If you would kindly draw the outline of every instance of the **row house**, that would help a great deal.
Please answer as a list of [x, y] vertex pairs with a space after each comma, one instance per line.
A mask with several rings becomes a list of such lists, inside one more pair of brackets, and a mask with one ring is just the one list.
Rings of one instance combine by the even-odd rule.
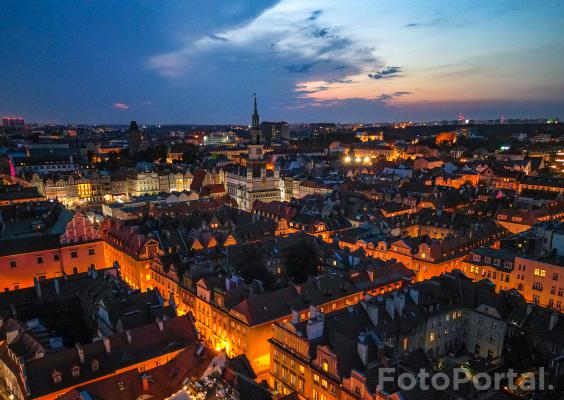
[[434, 181], [434, 185], [439, 186], [452, 187], [458, 189], [465, 185], [477, 186], [479, 182], [480, 176], [478, 173], [471, 171], [464, 171], [460, 172], [457, 172], [453, 174], [442, 174], [436, 177]]
[[270, 347], [271, 365], [267, 382], [282, 395], [297, 392], [299, 398], [333, 400], [376, 400], [410, 398], [418, 398], [416, 394], [401, 391], [392, 385], [380, 387], [376, 379], [379, 368], [392, 366], [393, 361], [417, 354], [432, 360], [454, 351], [461, 351], [497, 364], [501, 359], [508, 322], [508, 314], [525, 302], [515, 302], [508, 293], [496, 294], [492, 286], [486, 283], [473, 283], [461, 273], [445, 275], [392, 292], [374, 297], [369, 296], [358, 304], [338, 311], [322, 313], [312, 307], [306, 320], [302, 320], [298, 312], [293, 312], [290, 320], [274, 323]]
[[141, 196], [147, 194], [155, 194], [159, 193], [159, 177], [157, 172], [136, 172], [129, 175], [127, 179], [128, 194], [133, 197]]
[[30, 180], [30, 184], [34, 186], [49, 199], [56, 199], [66, 206], [71, 206], [86, 203], [101, 203], [127, 197], [127, 190], [124, 186], [126, 181], [118, 177], [114, 177], [107, 175], [92, 174], [88, 176], [84, 176], [77, 174], [51, 174], [43, 176], [36, 173], [31, 176]]
[[352, 252], [361, 249], [367, 256], [383, 260], [397, 260], [416, 273], [416, 281], [421, 281], [458, 268], [462, 259], [470, 250], [481, 246], [490, 245], [496, 246], [506, 232], [494, 224], [484, 224], [481, 226], [465, 232], [460, 232], [455, 235], [449, 235], [442, 239], [431, 239], [428, 235], [424, 235], [412, 237], [406, 236], [398, 239], [393, 237], [386, 238], [376, 237], [372, 238], [368, 237], [359, 239], [352, 243], [341, 240], [338, 243], [341, 248], [349, 248]]
[[519, 181], [518, 186], [518, 191], [520, 192], [527, 189], [532, 190], [538, 190], [556, 192], [564, 192], [564, 179], [557, 177], [545, 177], [529, 176], [525, 176]]
[[535, 210], [521, 209], [506, 209], [499, 211], [496, 217], [496, 221], [503, 227], [512, 233], [520, 233], [529, 230], [532, 226], [542, 222], [553, 221], [564, 221], [564, 208], [560, 203], [553, 206]]
[[359, 302], [363, 297], [364, 290], [378, 291], [379, 287], [400, 286], [405, 278], [409, 278], [409, 272], [398, 269], [399, 274], [384, 275], [377, 273], [372, 282], [369, 277], [357, 276], [350, 279], [337, 275], [324, 275], [314, 278], [303, 284], [294, 284], [284, 288], [266, 292], [259, 281], [249, 285], [245, 284], [236, 276], [224, 279], [209, 277], [202, 278], [188, 287], [191, 308], [196, 320], [196, 326], [213, 348], [225, 349], [228, 355], [234, 356], [245, 353], [256, 372], [266, 372], [270, 366], [270, 355], [268, 341], [272, 334], [271, 323], [290, 320], [293, 312], [299, 314], [301, 320], [308, 320], [311, 306], [323, 313], [346, 308]]
[[[34, 203], [34, 210], [40, 214], [45, 212], [46, 219], [33, 218], [27, 221], [23, 218], [17, 221], [21, 236], [16, 234], [0, 237], [0, 288], [5, 291], [15, 290], [33, 286], [35, 281], [59, 277], [84, 272], [92, 268], [97, 269], [104, 268], [104, 245], [99, 233], [82, 213], [73, 214], [63, 209], [59, 203]], [[4, 223], [4, 233], [11, 232], [10, 223]], [[28, 223], [30, 232], [24, 232], [20, 229]]]
[[104, 241], [104, 253], [105, 265], [112, 266], [118, 266], [122, 279], [132, 287], [143, 291], [151, 287], [152, 276], [151, 275], [151, 265], [153, 258], [160, 254], [158, 239], [152, 233], [146, 234], [140, 233], [140, 226], [129, 226], [120, 221], [112, 219], [106, 219], [102, 224], [100, 228], [101, 234]]
[[559, 259], [544, 257], [534, 257], [508, 250], [485, 248], [479, 248], [474, 250], [463, 259], [459, 268], [474, 280], [488, 279], [495, 284], [497, 290], [505, 290], [514, 289], [520, 292], [527, 302], [531, 302], [551, 309], [562, 310], [564, 305], [564, 266]]
[[[87, 344], [80, 344], [51, 353], [17, 321], [10, 319], [0, 328], [6, 333], [5, 350], [0, 358], [0, 368], [6, 381], [10, 382], [12, 398], [19, 400], [35, 399], [46, 400], [53, 400], [76, 388], [129, 371], [136, 371], [142, 373], [172, 361], [180, 354], [187, 350], [193, 358], [199, 347], [197, 336], [192, 320], [187, 315], [163, 320], [157, 319], [151, 323], [129, 330], [102, 337]], [[28, 343], [29, 349], [17, 345], [23, 342]], [[207, 367], [212, 360], [208, 352]], [[124, 358], [124, 354], [135, 355]], [[122, 381], [121, 385], [125, 390], [125, 385]]]

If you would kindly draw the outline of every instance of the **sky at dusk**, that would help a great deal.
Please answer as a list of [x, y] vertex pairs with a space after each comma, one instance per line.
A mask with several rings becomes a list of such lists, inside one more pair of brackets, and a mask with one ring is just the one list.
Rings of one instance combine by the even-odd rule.
[[564, 116], [564, 0], [461, 1], [453, 0], [282, 0], [278, 1], [260, 0], [136, 0], [0, 0], [0, 115], [21, 115], [28, 121], [68, 123], [126, 123], [132, 119], [145, 123], [249, 123], [252, 106], [252, 94], [256, 91], [262, 120], [356, 122], [455, 119], [460, 112], [473, 119]]

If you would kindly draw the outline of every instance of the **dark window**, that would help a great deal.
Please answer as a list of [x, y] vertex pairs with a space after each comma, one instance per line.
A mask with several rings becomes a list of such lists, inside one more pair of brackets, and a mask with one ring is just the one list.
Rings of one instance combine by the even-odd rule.
[[60, 259], [60, 258], [59, 254], [54, 254], [53, 257], [54, 261], [59, 261]]
[[37, 257], [37, 264], [42, 264], [43, 262], [43, 257], [39, 256], [41, 257]]
[[77, 267], [73, 267], [73, 274], [77, 274], [78, 272], [78, 268]]
[[95, 249], [89, 249], [88, 252], [89, 255], [94, 255], [95, 253]]
[[77, 258], [78, 256], [78, 255], [77, 251], [72, 251], [71, 254], [71, 258]]
[[11, 260], [10, 263], [10, 268], [16, 268], [17, 264], [15, 260]]

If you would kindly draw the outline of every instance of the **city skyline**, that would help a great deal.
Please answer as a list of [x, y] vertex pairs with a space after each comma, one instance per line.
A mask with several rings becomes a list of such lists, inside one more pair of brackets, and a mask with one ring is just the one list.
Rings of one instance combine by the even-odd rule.
[[492, 2], [406, 2], [394, 3], [357, 1], [353, 6], [337, 1], [283, 1], [213, 2], [169, 2], [162, 4], [143, 0], [134, 7], [125, 2], [77, 2], [54, 5], [31, 1], [5, 4], [5, 22], [0, 29], [3, 45], [0, 86], [3, 92], [0, 108], [1, 115], [21, 115], [28, 121], [67, 123], [125, 123], [131, 119], [166, 124], [190, 123], [207, 124], [247, 123], [252, 92], [257, 92], [262, 120], [353, 122], [454, 119], [461, 112], [471, 119], [559, 117], [564, 109], [564, 85], [560, 79], [564, 72], [564, 45], [559, 38], [559, 21], [564, 15], [564, 4], [553, 0], [536, 3], [502, 1]]

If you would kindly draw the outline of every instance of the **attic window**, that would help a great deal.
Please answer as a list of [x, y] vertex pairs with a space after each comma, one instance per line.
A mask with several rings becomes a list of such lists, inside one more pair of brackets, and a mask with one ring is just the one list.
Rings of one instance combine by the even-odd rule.
[[54, 370], [51, 375], [52, 378], [54, 383], [58, 383], [62, 381], [62, 374], [59, 372], [55, 370]]
[[91, 370], [93, 371], [97, 371], [99, 368], [99, 362], [97, 360], [93, 360], [91, 364]]
[[71, 368], [71, 372], [73, 377], [78, 377], [80, 374], [80, 367], [75, 365]]

